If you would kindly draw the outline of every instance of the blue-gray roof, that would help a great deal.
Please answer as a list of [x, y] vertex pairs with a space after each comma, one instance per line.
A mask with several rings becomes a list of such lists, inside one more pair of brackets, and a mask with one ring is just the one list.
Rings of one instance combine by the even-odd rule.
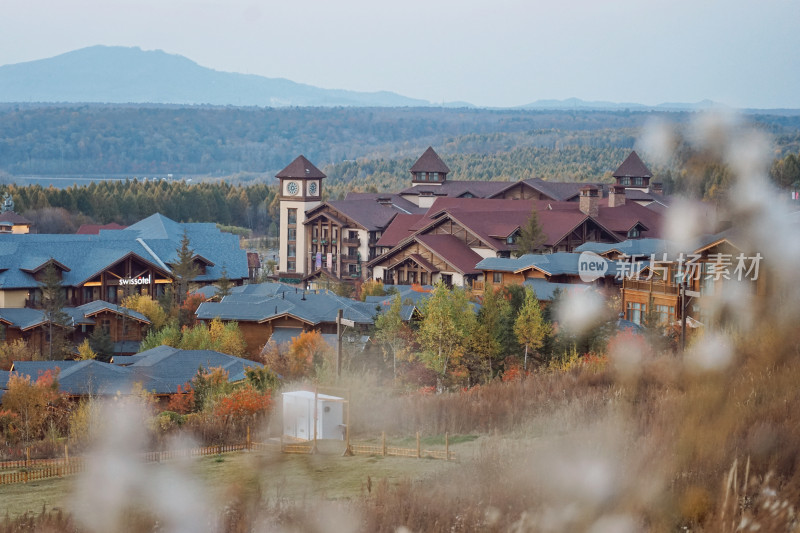
[[[284, 345], [290, 342], [304, 331], [302, 328], [297, 328], [275, 327], [268, 342], [274, 343], [278, 346]], [[354, 344], [358, 350], [363, 350], [366, 345], [369, 341], [370, 337], [365, 335], [343, 335], [343, 344]], [[337, 349], [337, 334], [321, 334], [322, 338], [329, 346], [333, 350]]]
[[10, 375], [10, 371], [0, 370], [0, 389], [6, 389]]
[[0, 289], [35, 288], [39, 285], [30, 272], [44, 265], [52, 258], [70, 270], [63, 272], [62, 283], [66, 286], [78, 286], [106, 268], [131, 254], [168, 272], [170, 263], [175, 263], [185, 230], [189, 238], [191, 247], [195, 253], [215, 263], [206, 267], [206, 273], [197, 276], [196, 281], [202, 282], [220, 279], [224, 267], [230, 280], [247, 279], [249, 274], [247, 263], [246, 251], [241, 249], [238, 236], [218, 231], [216, 225], [209, 223], [177, 223], [159, 214], [155, 214], [123, 230], [101, 230], [98, 235], [54, 234], [0, 234]]
[[[201, 366], [205, 370], [221, 368], [228, 372], [230, 381], [239, 381], [245, 379], [245, 368], [264, 366], [260, 363], [209, 350], [181, 350], [166, 346], [161, 346], [133, 356], [127, 356], [135, 361], [128, 366], [91, 361], [24, 361], [14, 363], [14, 373], [30, 376], [33, 381], [48, 370], [57, 371], [60, 390], [68, 394], [79, 396], [90, 394], [103, 395], [127, 394], [134, 390], [134, 385], [138, 383], [146, 390], [158, 394], [169, 394], [177, 392], [177, 388], [191, 381]], [[126, 357], [115, 357], [115, 361], [119, 359], [126, 359]]]
[[[505, 272], [517, 272], [525, 269], [536, 268], [550, 275], [579, 275], [579, 267], [580, 253], [566, 252], [560, 252], [551, 254], [528, 254], [515, 258], [485, 258], [476, 265], [476, 270], [485, 270]], [[616, 263], [605, 259], [608, 265], [608, 269], [604, 275], [608, 276], [616, 275]]]
[[587, 242], [577, 247], [574, 252], [581, 252], [590, 251], [599, 254], [603, 254], [612, 251], [617, 251], [622, 254], [629, 256], [644, 256], [648, 257], [652, 254], [661, 254], [666, 253], [671, 246], [669, 242], [662, 239], [656, 239], [649, 238], [645, 239], [631, 239], [616, 243], [605, 243]]
[[538, 300], [543, 301], [553, 301], [555, 291], [559, 290], [563, 293], [572, 292], [580, 292], [592, 289], [592, 285], [559, 283], [553, 283], [541, 278], [529, 278], [524, 282], [523, 286], [530, 286], [534, 291]]
[[[83, 324], [92, 325], [96, 323], [89, 315], [106, 310], [133, 318], [150, 325], [150, 320], [142, 314], [124, 307], [101, 301], [95, 301], [76, 307], [69, 307], [63, 308], [63, 312], [69, 317], [71, 326], [77, 326]], [[48, 319], [45, 311], [40, 309], [20, 308], [0, 308], [0, 320], [4, 320], [10, 323], [12, 327], [24, 330], [47, 323]]]
[[[295, 291], [294, 287], [283, 286], [286, 290], [275, 293], [268, 292], [275, 288], [269, 287], [262, 292], [256, 290], [235, 292], [225, 298], [220, 302], [204, 302], [198, 308], [196, 313], [197, 319], [210, 320], [216, 318], [239, 321], [260, 322], [287, 315], [297, 318], [311, 325], [335, 322], [338, 310], [343, 309], [343, 318], [362, 324], [372, 324], [375, 311], [375, 303], [362, 302], [339, 296], [331, 292], [321, 290], [315, 291]], [[251, 285], [246, 287], [256, 287]]]

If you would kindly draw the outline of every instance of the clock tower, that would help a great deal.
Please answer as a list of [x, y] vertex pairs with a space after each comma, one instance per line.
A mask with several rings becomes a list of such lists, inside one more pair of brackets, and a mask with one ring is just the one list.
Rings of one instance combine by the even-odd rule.
[[280, 276], [288, 278], [301, 278], [310, 272], [310, 265], [306, 264], [309, 256], [306, 252], [308, 245], [304, 224], [306, 217], [305, 212], [321, 203], [321, 192], [322, 180], [327, 176], [301, 155], [276, 175], [280, 182], [279, 267]]

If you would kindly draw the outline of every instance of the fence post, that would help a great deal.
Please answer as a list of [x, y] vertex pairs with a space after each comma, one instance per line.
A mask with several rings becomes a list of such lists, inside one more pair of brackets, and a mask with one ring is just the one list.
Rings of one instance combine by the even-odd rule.
[[445, 434], [445, 447], [446, 455], [445, 460], [448, 461], [450, 457], [449, 452], [449, 434], [447, 431]]
[[248, 424], [247, 429], [247, 438], [246, 447], [247, 451], [250, 451], [251, 449], [251, 440], [250, 427]]
[[416, 433], [417, 458], [421, 458], [421, 457], [420, 434], [418, 430]]
[[386, 457], [387, 453], [386, 436], [385, 432], [386, 431], [382, 432], [382, 456]]
[[26, 447], [26, 461], [25, 466], [28, 467], [30, 466], [30, 448], [28, 447]]
[[68, 446], [66, 443], [64, 446], [65, 457], [65, 461], [68, 466], [69, 464], [69, 459]]

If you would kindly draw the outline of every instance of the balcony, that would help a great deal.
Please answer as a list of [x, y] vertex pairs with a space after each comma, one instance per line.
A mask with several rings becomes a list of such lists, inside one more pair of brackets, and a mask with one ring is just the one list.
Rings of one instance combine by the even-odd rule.
[[343, 238], [342, 240], [342, 244], [345, 245], [360, 246], [361, 242], [360, 238], [356, 237], [354, 238]]
[[342, 262], [353, 263], [358, 263], [360, 259], [359, 260], [359, 256], [355, 255], [343, 254], [340, 256]]
[[472, 290], [481, 292], [485, 290], [485, 282], [483, 281], [473, 281], [472, 284]]
[[623, 289], [628, 290], [633, 290], [669, 295], [679, 295], [679, 287], [676, 285], [669, 284], [663, 281], [651, 280], [652, 281], [643, 280], [623, 279]]

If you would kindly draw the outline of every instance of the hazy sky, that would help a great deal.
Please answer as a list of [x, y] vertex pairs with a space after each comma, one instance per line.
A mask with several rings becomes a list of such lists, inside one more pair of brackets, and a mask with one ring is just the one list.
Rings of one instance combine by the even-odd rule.
[[203, 66], [221, 70], [284, 78], [321, 87], [366, 91], [387, 90], [433, 102], [464, 101], [483, 106], [515, 106], [541, 99], [577, 98], [649, 104], [711, 100], [738, 107], [800, 107], [800, 1], [796, 0], [436, 0], [373, 1], [369, 0], [2, 0], [0, 8], [0, 65], [40, 59], [95, 44], [133, 46], [183, 55]]

